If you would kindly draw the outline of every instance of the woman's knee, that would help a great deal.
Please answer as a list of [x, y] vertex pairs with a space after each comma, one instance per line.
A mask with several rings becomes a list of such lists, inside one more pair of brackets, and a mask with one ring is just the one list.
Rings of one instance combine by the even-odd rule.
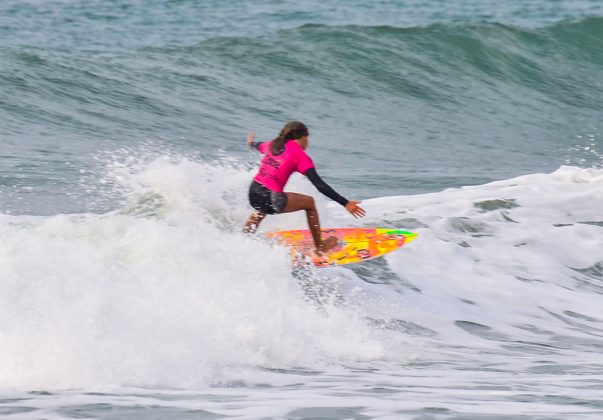
[[312, 196], [304, 196], [304, 204], [303, 206], [305, 210], [314, 211], [316, 211], [316, 207], [315, 200]]

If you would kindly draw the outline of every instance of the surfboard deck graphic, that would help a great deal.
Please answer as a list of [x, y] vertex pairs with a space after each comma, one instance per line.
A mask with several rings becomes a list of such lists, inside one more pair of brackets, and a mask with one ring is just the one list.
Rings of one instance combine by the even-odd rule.
[[326, 228], [321, 230], [323, 239], [333, 236], [337, 237], [338, 241], [337, 245], [327, 253], [326, 257], [320, 257], [314, 254], [314, 243], [310, 231], [306, 229], [268, 232], [267, 237], [288, 248], [294, 262], [303, 259], [309, 260], [317, 267], [357, 263], [380, 257], [403, 246], [416, 238], [418, 234], [399, 229], [383, 228]]

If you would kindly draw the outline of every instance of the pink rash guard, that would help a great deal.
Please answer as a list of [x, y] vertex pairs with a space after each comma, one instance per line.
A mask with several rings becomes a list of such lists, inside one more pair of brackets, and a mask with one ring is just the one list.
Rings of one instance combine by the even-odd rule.
[[277, 192], [283, 192], [284, 187], [290, 176], [295, 171], [305, 175], [307, 170], [314, 167], [313, 161], [296, 141], [290, 140], [285, 143], [284, 147], [284, 151], [279, 154], [275, 155], [270, 151], [270, 146], [272, 142], [266, 142], [259, 144], [258, 150], [265, 155], [261, 162], [261, 166], [258, 173], [253, 179], [271, 190]]

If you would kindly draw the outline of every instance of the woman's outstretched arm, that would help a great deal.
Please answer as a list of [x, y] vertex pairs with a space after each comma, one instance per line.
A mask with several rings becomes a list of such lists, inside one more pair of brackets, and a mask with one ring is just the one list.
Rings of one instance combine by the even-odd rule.
[[322, 179], [318, 174], [315, 168], [311, 168], [306, 171], [305, 175], [320, 192], [329, 198], [345, 207], [353, 216], [357, 218], [365, 216], [365, 211], [357, 205], [361, 201], [348, 200], [339, 194]]

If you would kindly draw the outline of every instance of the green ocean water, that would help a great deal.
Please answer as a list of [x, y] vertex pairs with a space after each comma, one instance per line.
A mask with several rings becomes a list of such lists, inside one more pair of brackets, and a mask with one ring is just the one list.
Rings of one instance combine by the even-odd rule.
[[453, 186], [471, 185], [521, 174], [554, 170], [562, 164], [599, 165], [603, 73], [601, 4], [587, 1], [525, 2], [410, 2], [386, 1], [370, 6], [359, 3], [277, 2], [147, 2], [26, 2], [6, 1], [0, 7], [0, 103], [3, 156], [0, 171], [3, 210], [31, 214], [50, 214], [60, 211], [102, 211], [112, 207], [110, 193], [97, 184], [82, 188], [82, 173], [96, 173], [98, 156], [123, 147], [135, 154], [167, 152], [209, 160], [225, 154], [248, 159], [243, 143], [247, 131], [256, 128], [261, 139], [270, 139], [290, 118], [304, 121], [312, 128], [312, 151], [322, 173], [346, 192], [365, 197], [432, 191]]

